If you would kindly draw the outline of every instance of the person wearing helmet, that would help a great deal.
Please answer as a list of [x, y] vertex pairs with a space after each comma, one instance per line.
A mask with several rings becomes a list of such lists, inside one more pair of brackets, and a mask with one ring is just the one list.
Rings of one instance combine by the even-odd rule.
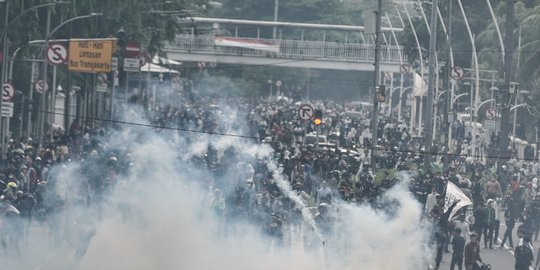
[[17, 183], [13, 182], [8, 182], [5, 189], [3, 190], [3, 194], [5, 198], [5, 200], [10, 201], [14, 201], [16, 198], [16, 192], [18, 187]]

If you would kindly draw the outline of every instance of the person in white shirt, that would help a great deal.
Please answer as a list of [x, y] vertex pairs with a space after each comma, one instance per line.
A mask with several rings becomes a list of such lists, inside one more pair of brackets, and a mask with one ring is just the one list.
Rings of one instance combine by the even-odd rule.
[[465, 239], [467, 240], [470, 234], [470, 225], [469, 221], [467, 221], [465, 213], [461, 213], [457, 218], [452, 221], [452, 225], [454, 229], [459, 228], [461, 231], [460, 235]]
[[436, 206], [437, 202], [437, 197], [439, 194], [437, 193], [435, 188], [432, 188], [432, 192], [429, 194], [428, 194], [425, 206], [425, 212], [428, 216], [429, 215], [432, 209]]

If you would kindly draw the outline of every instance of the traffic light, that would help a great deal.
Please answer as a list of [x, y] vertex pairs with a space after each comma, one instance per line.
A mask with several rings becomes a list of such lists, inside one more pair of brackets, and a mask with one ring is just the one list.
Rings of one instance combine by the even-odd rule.
[[385, 85], [380, 85], [376, 87], [377, 99], [378, 102], [383, 103], [385, 102], [386, 89]]
[[313, 123], [318, 126], [319, 125], [321, 125], [323, 117], [323, 112], [321, 111], [323, 110], [318, 109], [314, 110], [314, 112]]

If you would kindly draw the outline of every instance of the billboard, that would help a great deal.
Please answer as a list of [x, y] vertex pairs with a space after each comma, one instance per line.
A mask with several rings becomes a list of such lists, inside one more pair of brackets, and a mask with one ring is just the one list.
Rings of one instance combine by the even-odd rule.
[[69, 56], [68, 67], [69, 71], [73, 71], [89, 73], [107, 72], [111, 72], [111, 66], [113, 46], [113, 40], [71, 40], [69, 46]]

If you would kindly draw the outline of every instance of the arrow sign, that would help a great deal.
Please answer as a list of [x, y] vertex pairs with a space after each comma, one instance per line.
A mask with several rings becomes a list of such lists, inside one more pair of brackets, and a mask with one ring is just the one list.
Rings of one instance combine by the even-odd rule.
[[299, 118], [303, 119], [304, 120], [308, 120], [312, 118], [313, 116], [313, 107], [309, 104], [303, 104], [299, 106], [298, 113]]
[[67, 60], [67, 56], [68, 56], [67, 50], [63, 45], [59, 44], [53, 44], [48, 47], [46, 54], [46, 57], [48, 62], [54, 65], [64, 64]]

